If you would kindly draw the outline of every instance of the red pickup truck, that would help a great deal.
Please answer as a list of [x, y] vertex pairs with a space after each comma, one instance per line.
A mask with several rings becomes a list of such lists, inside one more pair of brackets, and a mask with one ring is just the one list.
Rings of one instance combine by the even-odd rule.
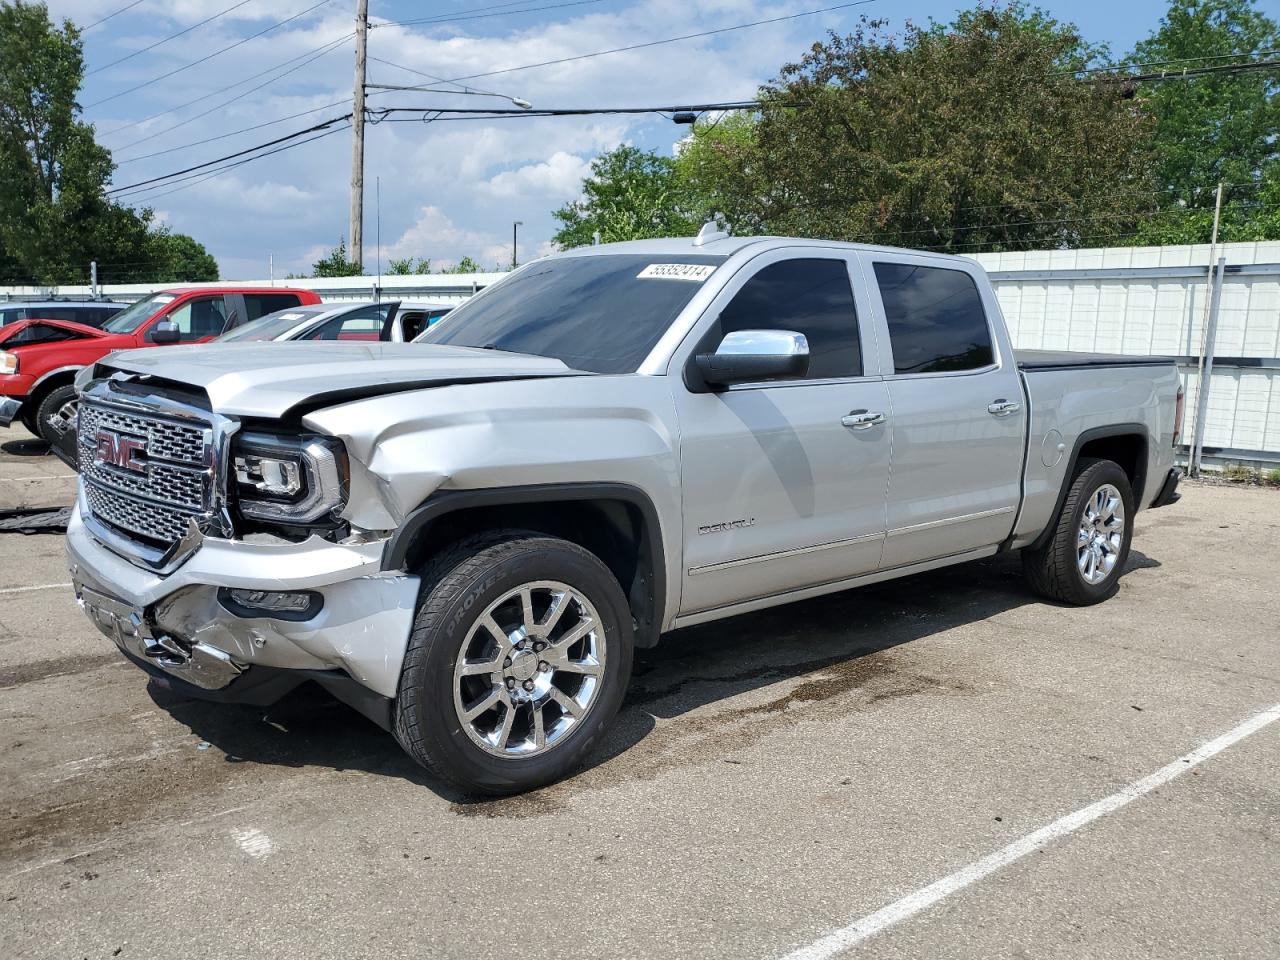
[[320, 298], [309, 290], [269, 287], [226, 287], [163, 290], [136, 302], [110, 319], [101, 329], [67, 321], [38, 319], [26, 320], [0, 327], [0, 426], [8, 426], [16, 420], [52, 444], [74, 427], [77, 401], [73, 381], [77, 372], [117, 350], [208, 341], [231, 329], [281, 309], [320, 302]]

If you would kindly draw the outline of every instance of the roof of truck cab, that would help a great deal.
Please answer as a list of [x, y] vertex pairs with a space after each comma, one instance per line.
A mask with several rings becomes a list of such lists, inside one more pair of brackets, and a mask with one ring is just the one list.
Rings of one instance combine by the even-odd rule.
[[621, 242], [573, 248], [550, 255], [555, 258], [590, 255], [629, 254], [656, 256], [730, 256], [748, 248], [768, 249], [782, 247], [812, 246], [828, 249], [835, 248], [862, 252], [904, 254], [933, 257], [945, 260], [964, 261], [970, 268], [976, 261], [968, 257], [888, 246], [817, 239], [774, 236], [754, 236], [738, 237], [730, 236], [708, 241], [698, 246], [693, 237], [662, 238]]
[[304, 288], [277, 286], [227, 285], [200, 286], [165, 288], [154, 292], [158, 293], [176, 295], [182, 295], [191, 293], [208, 294], [280, 293], [291, 294], [313, 294], [314, 291]]

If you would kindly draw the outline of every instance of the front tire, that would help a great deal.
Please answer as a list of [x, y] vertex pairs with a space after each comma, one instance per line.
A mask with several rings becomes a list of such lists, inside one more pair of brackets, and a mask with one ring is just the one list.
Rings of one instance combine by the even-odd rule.
[[1047, 598], [1072, 605], [1089, 605], [1101, 602], [1115, 595], [1130, 550], [1134, 518], [1134, 498], [1127, 474], [1114, 460], [1081, 459], [1048, 542], [1039, 549], [1023, 549], [1023, 573], [1034, 591]]
[[631, 615], [618, 581], [595, 555], [568, 541], [524, 531], [503, 530], [467, 538], [448, 549], [427, 565], [395, 705], [395, 733], [403, 748], [429, 771], [471, 793], [506, 794], [527, 791], [564, 777], [582, 762], [620, 706], [631, 671], [633, 643]]
[[35, 423], [38, 435], [50, 444], [54, 444], [70, 430], [75, 430], [78, 396], [74, 385], [66, 384], [50, 391], [40, 402], [35, 415]]

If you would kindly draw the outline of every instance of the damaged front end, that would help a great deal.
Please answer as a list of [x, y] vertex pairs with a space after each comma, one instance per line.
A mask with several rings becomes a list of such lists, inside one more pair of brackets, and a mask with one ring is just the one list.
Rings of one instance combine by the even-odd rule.
[[349, 463], [341, 441], [279, 424], [249, 424], [214, 412], [200, 392], [121, 375], [83, 385], [78, 450], [82, 470], [77, 505], [67, 529], [67, 548], [77, 597], [90, 619], [133, 661], [190, 696], [255, 703], [313, 679], [381, 723], [395, 692], [417, 596], [418, 578], [380, 570], [383, 542], [376, 531], [354, 530], [342, 515], [351, 491]]

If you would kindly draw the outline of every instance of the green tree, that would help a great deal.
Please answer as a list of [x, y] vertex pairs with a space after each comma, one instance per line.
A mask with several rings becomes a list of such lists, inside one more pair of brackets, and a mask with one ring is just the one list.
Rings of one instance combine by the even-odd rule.
[[[1273, 72], [1237, 72], [1139, 85], [1138, 98], [1154, 119], [1154, 144], [1161, 201], [1168, 213], [1143, 227], [1143, 242], [1207, 242], [1211, 235], [1216, 184], [1229, 183], [1220, 239], [1275, 239], [1280, 233], [1269, 233], [1265, 225], [1275, 219], [1261, 202], [1264, 181], [1280, 179], [1280, 87]], [[1136, 47], [1130, 58], [1136, 64], [1168, 64], [1176, 70], [1258, 59], [1280, 47], [1280, 27], [1250, 0], [1174, 0], [1158, 28]]]
[[1034, 246], [1075, 246], [1130, 234], [1150, 208], [1149, 122], [1119, 83], [1081, 83], [1073, 72], [1106, 57], [1106, 49], [1085, 44], [1073, 27], [1018, 3], [962, 11], [951, 24], [909, 25], [900, 37], [886, 32], [886, 22], [864, 20], [849, 36], [830, 35], [763, 89], [760, 116], [749, 126], [695, 130], [690, 162], [679, 165], [700, 205], [716, 200], [739, 232], [801, 235], [968, 252]]
[[220, 279], [217, 262], [201, 244], [188, 235], [170, 232], [167, 228], [161, 228], [152, 232], [150, 236], [151, 254], [158, 272], [157, 280], [180, 282], [208, 282]]
[[0, 243], [19, 264], [42, 282], [57, 282], [72, 274], [83, 275], [92, 256], [87, 241], [112, 237], [119, 222], [94, 230], [104, 217], [110, 218], [112, 205], [104, 198], [103, 187], [113, 171], [110, 153], [95, 143], [92, 128], [78, 119], [79, 107], [75, 99], [84, 73], [79, 32], [69, 19], [55, 29], [44, 5], [5, 1], [0, 3], [0, 183]]
[[391, 258], [388, 273], [392, 275], [403, 275], [426, 274], [431, 273], [431, 260], [427, 258], [418, 258], [415, 263], [415, 257], [410, 256], [403, 258]]
[[217, 276], [216, 262], [193, 239], [153, 230], [150, 209], [136, 211], [109, 200], [104, 189], [114, 170], [110, 152], [96, 143], [93, 128], [81, 120], [77, 98], [84, 72], [80, 33], [69, 19], [55, 26], [45, 4], [0, 0], [0, 185], [0, 272], [8, 282], [23, 281], [47, 284], [87, 282], [91, 259], [99, 263], [99, 279], [109, 283]]
[[479, 264], [469, 256], [465, 256], [452, 267], [442, 269], [439, 273], [446, 274], [472, 274], [481, 272], [481, 268]]
[[687, 234], [695, 230], [695, 219], [681, 201], [674, 160], [626, 144], [596, 158], [591, 165], [591, 175], [583, 181], [583, 198], [555, 210], [552, 215], [562, 224], [551, 239], [561, 249], [592, 244], [594, 233], [599, 233], [603, 242], [608, 242]]
[[360, 276], [363, 272], [360, 263], [349, 260], [345, 239], [341, 239], [338, 245], [322, 258], [313, 264], [313, 276], [319, 278], [332, 278], [337, 277]]
[[760, 150], [756, 139], [758, 114], [742, 112], [729, 114], [694, 126], [691, 135], [678, 144], [674, 165], [677, 193], [690, 212], [689, 223], [711, 221], [718, 213], [735, 227], [744, 227], [753, 222], [755, 214], [755, 197], [757, 190], [767, 188], [759, 179], [758, 165], [754, 161]]

